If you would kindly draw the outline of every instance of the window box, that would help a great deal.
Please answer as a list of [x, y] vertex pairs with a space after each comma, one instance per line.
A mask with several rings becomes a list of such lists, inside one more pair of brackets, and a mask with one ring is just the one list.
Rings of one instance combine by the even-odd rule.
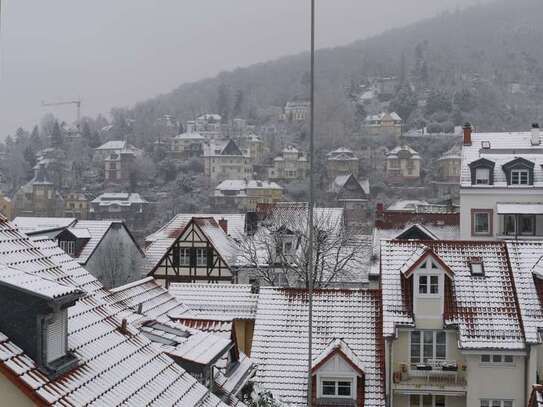
[[458, 371], [458, 366], [456, 362], [452, 362], [454, 363], [443, 363], [442, 365], [442, 369], [443, 371], [454, 372]]
[[428, 371], [432, 370], [432, 366], [427, 364], [417, 364], [416, 366], [416, 370], [427, 371]]

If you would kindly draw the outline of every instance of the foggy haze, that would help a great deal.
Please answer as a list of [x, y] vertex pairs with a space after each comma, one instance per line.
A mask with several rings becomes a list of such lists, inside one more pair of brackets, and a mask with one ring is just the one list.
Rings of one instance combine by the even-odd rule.
[[[257, 1], [253, 0], [202, 0], [196, 1], [174, 0], [150, 1], [136, 0], [94, 1], [72, 0], [55, 0], [47, 2], [35, 0], [5, 0], [2, 4], [0, 102], [0, 138], [13, 134], [17, 127], [31, 128], [48, 111], [69, 122], [75, 121], [75, 109], [71, 106], [61, 109], [47, 110], [41, 106], [41, 101], [61, 101], [82, 97], [82, 114], [91, 116], [108, 112], [111, 107], [129, 105], [157, 94], [170, 91], [182, 83], [211, 76], [221, 71], [308, 50], [308, 18], [309, 2], [298, 0]], [[392, 0], [384, 1], [354, 0], [319, 0], [317, 6], [317, 47], [324, 47], [340, 45], [447, 10], [481, 2], [472, 0]]]

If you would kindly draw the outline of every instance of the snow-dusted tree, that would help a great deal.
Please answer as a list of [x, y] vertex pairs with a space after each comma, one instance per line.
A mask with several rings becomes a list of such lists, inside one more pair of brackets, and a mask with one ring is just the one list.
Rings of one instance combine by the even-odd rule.
[[333, 208], [316, 208], [314, 212], [314, 229], [313, 262], [311, 267], [309, 252], [309, 231], [307, 220], [308, 210], [304, 207], [296, 208], [276, 208], [270, 216], [260, 224], [255, 233], [240, 242], [240, 253], [238, 259], [240, 267], [246, 269], [248, 274], [264, 285], [292, 287], [307, 287], [311, 277], [315, 288], [324, 288], [354, 281], [360, 281], [359, 276], [363, 271], [360, 244], [354, 233], [345, 227], [341, 210]]

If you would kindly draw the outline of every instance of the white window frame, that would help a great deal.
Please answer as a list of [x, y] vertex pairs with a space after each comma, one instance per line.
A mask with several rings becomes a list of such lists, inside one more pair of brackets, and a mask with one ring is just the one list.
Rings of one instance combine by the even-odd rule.
[[204, 267], [207, 266], [207, 248], [205, 247], [196, 247], [196, 266], [200, 267]]
[[[473, 213], [472, 219], [473, 225], [473, 235], [476, 236], [491, 236], [492, 232], [492, 215], [489, 211], [485, 210], [475, 210]], [[477, 231], [477, 227], [476, 220], [478, 215], [484, 215], [488, 218], [487, 227], [486, 231]]]
[[[511, 367], [515, 366], [515, 359], [514, 355], [508, 354], [488, 354], [481, 354], [479, 360], [480, 358], [480, 367], [494, 367], [496, 366]], [[505, 357], [512, 358], [512, 361], [510, 362], [505, 361]], [[490, 361], [483, 361], [483, 357], [488, 357]], [[495, 360], [499, 357], [499, 361]]]
[[60, 240], [59, 242], [59, 246], [64, 252], [73, 257], [75, 254], [75, 241], [71, 240]]
[[[356, 400], [356, 382], [355, 377], [351, 375], [345, 376], [329, 376], [326, 375], [318, 377], [318, 398], [332, 398], [351, 399]], [[351, 396], [338, 395], [338, 382], [349, 382], [351, 385]], [[323, 383], [326, 381], [335, 382], [335, 395], [323, 395]]]
[[[442, 272], [438, 272], [441, 268], [430, 259], [427, 259], [418, 270], [416, 274], [416, 296], [423, 298], [438, 298], [442, 296]], [[426, 278], [426, 291], [421, 293], [421, 278]], [[437, 286], [437, 292], [433, 293], [431, 292], [431, 288]], [[437, 279], [437, 284], [433, 284], [431, 280], [434, 280]]]
[[186, 266], [186, 267], [190, 266], [190, 262], [191, 252], [190, 254], [191, 248], [189, 247], [180, 247], [179, 252], [179, 265], [182, 266]]
[[[433, 396], [427, 395], [410, 395], [409, 398], [409, 407], [424, 407], [423, 402], [423, 400], [424, 396], [428, 396], [432, 397], [432, 407], [436, 407], [436, 397], [439, 397], [439, 395], [431, 395]], [[418, 396], [419, 400], [417, 404], [413, 404], [411, 401], [411, 396]], [[444, 397], [444, 406], [448, 405], [447, 404], [447, 400], [446, 396], [442, 396], [440, 397]]]
[[[433, 334], [432, 341], [432, 357], [427, 359], [447, 360], [448, 352], [448, 345], [447, 332], [442, 330], [410, 330], [409, 333], [409, 365], [411, 366], [414, 364], [424, 364], [424, 332], [430, 332]], [[412, 362], [412, 332], [419, 332], [420, 334], [421, 340], [419, 344], [419, 362]], [[445, 354], [443, 358], [437, 356], [437, 334], [442, 332], [445, 336]]]
[[[525, 169], [511, 169], [510, 174], [510, 185], [518, 185], [520, 186], [529, 185], [530, 181], [530, 175], [529, 170]], [[525, 175], [525, 183], [521, 181], [523, 181], [523, 175]], [[515, 175], [517, 179], [516, 181], [518, 182], [514, 182], [515, 177]]]
[[[480, 167], [475, 169], [475, 184], [478, 185], [490, 185], [490, 181], [491, 173], [490, 169], [485, 167]], [[479, 177], [479, 175], [482, 171], [486, 175], [482, 177]], [[478, 182], [480, 181], [486, 181], [484, 182]]]
[[[499, 403], [499, 407], [515, 407], [515, 401], [511, 399], [480, 399], [480, 407], [495, 407], [494, 403], [498, 402]], [[506, 402], [510, 402], [512, 404], [505, 404]]]

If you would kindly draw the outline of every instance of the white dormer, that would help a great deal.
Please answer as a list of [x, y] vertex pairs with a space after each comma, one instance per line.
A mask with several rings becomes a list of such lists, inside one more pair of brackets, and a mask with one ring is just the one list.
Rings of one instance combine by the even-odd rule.
[[447, 279], [452, 279], [452, 272], [448, 266], [429, 248], [425, 248], [418, 258], [413, 258], [412, 263], [404, 272], [405, 278], [412, 278], [413, 314], [418, 328], [441, 328], [444, 310], [445, 294]]

